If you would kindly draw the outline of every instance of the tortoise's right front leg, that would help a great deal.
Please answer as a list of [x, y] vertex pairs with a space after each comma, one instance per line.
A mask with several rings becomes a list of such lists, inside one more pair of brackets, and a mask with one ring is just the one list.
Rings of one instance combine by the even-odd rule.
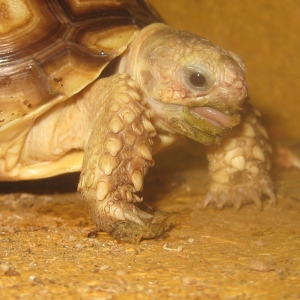
[[152, 215], [142, 211], [133, 204], [142, 201], [135, 193], [142, 190], [144, 178], [149, 166], [153, 166], [154, 162], [151, 154], [152, 144], [151, 138], [157, 134], [149, 120], [148, 113], [145, 108], [137, 84], [126, 75], [117, 75], [95, 82], [94, 92], [101, 91], [98, 96], [100, 104], [93, 123], [93, 128], [85, 152], [82, 170], [78, 187], [88, 205], [92, 219], [99, 228], [129, 242], [137, 242], [143, 237], [147, 238], [155, 235], [146, 224], [152, 219]]

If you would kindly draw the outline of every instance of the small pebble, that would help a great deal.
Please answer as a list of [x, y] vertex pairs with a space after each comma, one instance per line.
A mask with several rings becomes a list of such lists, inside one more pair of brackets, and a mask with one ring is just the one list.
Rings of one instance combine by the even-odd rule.
[[82, 249], [85, 247], [83, 245], [78, 243], [79, 244], [77, 244], [74, 246], [78, 249]]
[[182, 283], [186, 285], [190, 285], [194, 283], [196, 281], [194, 279], [188, 276], [187, 276], [183, 278], [182, 279]]
[[10, 269], [4, 272], [5, 277], [6, 276], [20, 276], [20, 273], [15, 270], [11, 269]]
[[168, 251], [181, 252], [183, 251], [183, 247], [184, 246], [180, 245], [176, 248], [170, 248], [166, 245], [168, 244], [164, 244], [163, 249]]
[[66, 240], [66, 242], [70, 242], [78, 240], [75, 238], [77, 237], [75, 237], [71, 235], [72, 236], [69, 236]]
[[269, 272], [273, 270], [275, 270], [275, 262], [271, 260], [269, 261], [265, 261], [260, 259], [257, 259], [250, 261], [249, 266], [250, 269], [255, 271], [264, 272]]
[[6, 271], [8, 271], [10, 269], [9, 265], [5, 263], [1, 263], [0, 266], [1, 270]]
[[117, 276], [124, 276], [128, 274], [126, 271], [122, 270], [117, 270], [116, 273]]
[[22, 193], [20, 196], [20, 199], [27, 199], [34, 198], [34, 195], [26, 193]]
[[108, 265], [104, 265], [100, 267], [100, 270], [106, 270], [112, 268]]
[[265, 243], [263, 241], [259, 240], [254, 243], [259, 247], [261, 247], [265, 245]]
[[187, 253], [182, 252], [178, 252], [176, 255], [176, 256], [181, 258], [184, 259], [189, 259], [190, 257], [191, 256]]
[[31, 279], [34, 283], [44, 285], [41, 279], [37, 277], [34, 275], [30, 275], [29, 277], [30, 281]]
[[89, 232], [87, 237], [90, 238], [94, 238], [98, 237], [98, 232], [96, 231], [91, 231]]

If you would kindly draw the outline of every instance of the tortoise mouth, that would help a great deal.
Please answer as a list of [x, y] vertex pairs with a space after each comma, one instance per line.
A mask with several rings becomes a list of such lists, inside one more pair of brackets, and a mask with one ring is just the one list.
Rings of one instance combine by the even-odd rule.
[[195, 116], [205, 120], [209, 122], [213, 125], [218, 127], [231, 128], [235, 125], [236, 125], [234, 121], [230, 115], [226, 115], [219, 111], [209, 107], [195, 107], [189, 109], [190, 113], [195, 115]]
[[184, 122], [188, 123], [190, 129], [187, 135], [193, 139], [207, 145], [210, 144], [219, 142], [227, 132], [229, 129], [236, 125], [240, 122], [240, 117], [238, 113], [226, 114], [218, 110], [208, 107], [203, 106], [201, 107], [196, 107], [190, 108], [186, 107], [183, 109], [184, 117]]
[[218, 118], [212, 118], [212, 116], [217, 116], [206, 110], [200, 110], [204, 117], [198, 113], [192, 110], [187, 107], [183, 107], [183, 117], [184, 115], [183, 121], [186, 125], [188, 129], [185, 133], [185, 135], [205, 145], [208, 145], [214, 143], [218, 143], [220, 140], [226, 133], [228, 129], [222, 126]]
[[228, 130], [240, 122], [240, 118], [238, 113], [234, 112], [226, 114], [219, 110], [206, 106], [200, 106], [190, 107], [182, 105], [161, 102], [152, 98], [147, 98], [147, 102], [153, 112], [153, 120], [157, 128], [164, 131], [168, 131], [172, 133], [176, 132], [203, 144], [208, 145], [213, 143], [217, 143], [221, 140]]

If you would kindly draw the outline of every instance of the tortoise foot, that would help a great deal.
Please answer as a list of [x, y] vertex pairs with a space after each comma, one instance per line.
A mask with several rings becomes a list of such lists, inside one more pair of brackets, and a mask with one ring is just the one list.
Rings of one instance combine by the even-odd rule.
[[120, 222], [117, 226], [111, 233], [114, 238], [119, 241], [126, 242], [134, 244], [138, 244], [142, 239], [149, 239], [154, 238], [160, 236], [169, 229], [172, 222], [175, 216], [164, 213], [159, 211], [154, 214], [152, 219], [146, 218], [141, 217], [141, 221], [145, 224], [132, 222], [130, 221]]

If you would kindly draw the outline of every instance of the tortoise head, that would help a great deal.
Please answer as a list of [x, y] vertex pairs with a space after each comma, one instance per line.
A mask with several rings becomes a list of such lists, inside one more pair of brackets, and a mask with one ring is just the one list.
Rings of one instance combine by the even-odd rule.
[[158, 127], [171, 132], [177, 132], [204, 144], [210, 144], [219, 141], [228, 130], [240, 122], [239, 112], [242, 108], [247, 92], [244, 73], [244, 65], [238, 56], [215, 45], [203, 38], [186, 32], [175, 30], [163, 24], [152, 24], [141, 31], [130, 47], [126, 59], [125, 70], [137, 81], [145, 95], [145, 99], [150, 107], [154, 114], [153, 120]]

